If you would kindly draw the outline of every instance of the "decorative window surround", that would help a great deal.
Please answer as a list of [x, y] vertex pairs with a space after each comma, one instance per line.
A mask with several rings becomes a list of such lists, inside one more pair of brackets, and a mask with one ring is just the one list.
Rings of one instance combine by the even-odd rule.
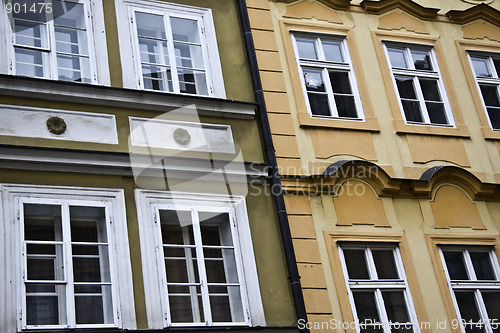
[[237, 101], [208, 97], [167, 93], [159, 94], [155, 92], [109, 87], [99, 87], [92, 85], [58, 81], [52, 81], [34, 78], [10, 76], [0, 74], [0, 95], [9, 96], [15, 96], [23, 98], [34, 98], [90, 105], [99, 105], [113, 108], [118, 107], [130, 109], [166, 112], [187, 106], [194, 105], [199, 115], [243, 119], [255, 119], [255, 103]]
[[[177, 93], [193, 94], [225, 98], [225, 91], [213, 20], [210, 9], [176, 4], [155, 0], [119, 0], [116, 5], [117, 11], [118, 31], [121, 61], [123, 70], [123, 83], [126, 88], [142, 89], [160, 91], [169, 91]], [[191, 35], [180, 35], [173, 30], [177, 29], [177, 23], [181, 25], [188, 22], [198, 31], [193, 30]], [[182, 28], [183, 32], [188, 32], [188, 28]], [[155, 34], [148, 37], [151, 32]]]
[[[90, 113], [86, 112], [59, 110], [19, 106], [5, 105], [0, 104], [0, 117], [2, 121], [0, 124], [0, 135], [41, 138], [50, 139], [100, 143], [109, 144], [118, 144], [118, 137], [115, 116], [110, 114]], [[47, 119], [56, 116], [60, 118], [68, 125], [64, 133], [56, 134], [51, 133], [47, 127]]]
[[[5, 256], [4, 267], [1, 271], [3, 281], [11, 281], [10, 285], [3, 284], [0, 290], [0, 299], [3, 304], [11, 304], [6, 310], [2, 321], [3, 331], [12, 332], [24, 329], [104, 328], [109, 327], [132, 329], [136, 328], [134, 303], [128, 237], [125, 216], [125, 204], [122, 190], [112, 190], [89, 188], [55, 187], [28, 185], [0, 185], [3, 202], [1, 216], [4, 221], [1, 235], [6, 241], [3, 249]], [[104, 213], [102, 222], [106, 229], [107, 240], [101, 239], [102, 245], [108, 248], [110, 276], [103, 283], [111, 288], [112, 305], [107, 320], [101, 319], [105, 323], [83, 324], [86, 319], [78, 318], [78, 312], [75, 312], [73, 293], [77, 293], [75, 289], [79, 284], [78, 273], [74, 282], [72, 268], [75, 264], [68, 255], [75, 250], [75, 239], [70, 237], [70, 226], [69, 219], [74, 222], [74, 217], [70, 217], [70, 207], [83, 207], [95, 207]], [[66, 296], [59, 297], [61, 303], [65, 298], [67, 302], [65, 307], [60, 307], [59, 324], [36, 325], [35, 317], [28, 320], [26, 312], [29, 306], [25, 301], [25, 286], [32, 282], [49, 283], [52, 279], [40, 277], [30, 282], [34, 272], [32, 268], [41, 266], [29, 266], [26, 274], [26, 266], [25, 252], [29, 256], [33, 250], [25, 248], [26, 243], [38, 243], [38, 247], [50, 241], [37, 241], [33, 239], [39, 232], [32, 234], [23, 231], [23, 225], [33, 225], [33, 220], [23, 220], [30, 208], [42, 207], [39, 205], [50, 205], [60, 209], [62, 234], [61, 241], [51, 242], [64, 247], [64, 256], [59, 256], [56, 251], [57, 258], [65, 260], [63, 276], [55, 278], [55, 284], [66, 290]], [[53, 231], [57, 229], [57, 220], [55, 218]], [[96, 245], [87, 242], [85, 246]], [[29, 238], [23, 242], [24, 236]]]
[[294, 32], [292, 36], [296, 57], [307, 106], [312, 117], [330, 117], [349, 120], [364, 120], [364, 116], [355, 77], [353, 72], [350, 58], [346, 43], [345, 36], [317, 35]]
[[[146, 299], [146, 308], [149, 328], [158, 329], [171, 326], [265, 326], [265, 322], [255, 261], [244, 197], [234, 196], [141, 190], [135, 190], [139, 218], [139, 228]], [[184, 307], [190, 305], [187, 313], [180, 314], [169, 309], [169, 304], [174, 301], [175, 296], [169, 295], [168, 288], [181, 288], [177, 284], [182, 281], [173, 278], [165, 267], [164, 249], [175, 248], [194, 248], [198, 259], [203, 258], [207, 250], [206, 234], [200, 228], [214, 223], [202, 218], [202, 214], [219, 217], [223, 215], [228, 216], [230, 235], [223, 236], [224, 232], [219, 235], [225, 240], [228, 249], [234, 252], [233, 265], [224, 262], [226, 277], [220, 286], [227, 285], [227, 280], [231, 279], [233, 288], [238, 288], [240, 292], [228, 296], [235, 301], [228, 301], [232, 319], [218, 323], [215, 310], [222, 311], [220, 307], [215, 307], [210, 311], [211, 306], [215, 306], [208, 297], [214, 282], [206, 274], [207, 270], [206, 261], [196, 260], [199, 277], [193, 275], [190, 281], [188, 277], [190, 288], [199, 288], [195, 294], [202, 294], [201, 303], [188, 301], [192, 298], [191, 293], [184, 293]], [[172, 246], [168, 240], [175, 236], [181, 228], [174, 225], [177, 220], [184, 231], [184, 244], [194, 244], [188, 246], [184, 245]], [[169, 226], [173, 229], [168, 233], [166, 228], [162, 233], [160, 225], [164, 228]], [[238, 279], [230, 278], [237, 272]], [[173, 215], [165, 221], [165, 215]], [[187, 238], [194, 236], [194, 240], [188, 241]], [[229, 273], [229, 269], [237, 271]]]
[[390, 333], [393, 326], [409, 329], [416, 333], [420, 332], [419, 326], [408, 285], [400, 253], [398, 247], [390, 244], [378, 243], [349, 244], [349, 242], [341, 242], [338, 246], [349, 297], [355, 320], [359, 324], [357, 331], [364, 330]]
[[[65, 14], [53, 19], [52, 14], [57, 10], [62, 10], [64, 2], [56, 2], [52, 0], [43, 0], [36, 3], [40, 10], [42, 3], [53, 11], [42, 10], [40, 15], [47, 13], [47, 18], [30, 14], [18, 14], [13, 16], [7, 13], [5, 3], [0, 9], [0, 16], [3, 25], [0, 30], [5, 32], [4, 36], [0, 36], [0, 73], [15, 75], [25, 75], [55, 80], [82, 82], [109, 86], [110, 82], [102, 0], [89, 1], [85, 0], [68, 1], [69, 5], [68, 10]], [[16, 34], [12, 33], [14, 25], [27, 27]], [[71, 44], [65, 42], [71, 38]], [[84, 19], [78, 22], [80, 18]]]
[[496, 254], [493, 247], [489, 246], [480, 246], [439, 246], [439, 252], [444, 268], [449, 288], [462, 332], [470, 332], [476, 330], [482, 331], [488, 333], [492, 333], [497, 331], [500, 324], [498, 316], [500, 309], [500, 268]]

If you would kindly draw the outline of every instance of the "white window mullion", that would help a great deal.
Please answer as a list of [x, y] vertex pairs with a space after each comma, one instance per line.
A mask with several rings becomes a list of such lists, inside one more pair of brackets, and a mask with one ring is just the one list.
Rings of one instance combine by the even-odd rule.
[[381, 289], [375, 289], [374, 293], [375, 295], [375, 300], [377, 308], [377, 309], [384, 333], [391, 333], [388, 316], [387, 315]]
[[327, 95], [328, 104], [330, 109], [330, 115], [334, 117], [339, 117], [338, 112], [334, 98], [333, 89], [329, 76], [329, 73], [327, 68], [323, 68], [321, 72], [325, 88]]
[[488, 315], [484, 301], [482, 297], [481, 292], [478, 288], [474, 293], [477, 304], [479, 314], [481, 322], [479, 323], [486, 327], [486, 333], [493, 333], [492, 327], [490, 321], [494, 319], [496, 317], [492, 317], [488, 319]]
[[[115, 278], [118, 272], [116, 272], [115, 267], [117, 267], [117, 258], [114, 257], [111, 252], [115, 243], [115, 234], [113, 231], [115, 222], [112, 217], [113, 217], [113, 208], [111, 202], [105, 202], [105, 220], [107, 243], [107, 247], [106, 247], [109, 264], [108, 268], [110, 272], [111, 292], [111, 300], [116, 302], [119, 298], [118, 285]], [[111, 307], [113, 314], [113, 323], [121, 323], [121, 310], [119, 306]], [[104, 318], [107, 318], [106, 313], [107, 307], [105, 303], [106, 301], [106, 297], [103, 297]], [[104, 266], [101, 272], [106, 269]], [[101, 281], [104, 279], [101, 277]], [[100, 262], [102, 261], [100, 257]]]
[[469, 280], [476, 281], [477, 279], [472, 261], [468, 250], [463, 251], [463, 252], [465, 260], [465, 264], [467, 271], [468, 277], [469, 275]]
[[167, 47], [169, 55], [170, 67], [172, 79], [172, 85], [174, 93], [180, 93], [179, 79], [178, 75], [177, 66], [177, 62], [175, 52], [171, 22], [169, 15], [164, 15], [165, 29], [166, 36], [167, 40]]
[[196, 247], [198, 270], [201, 286], [202, 301], [204, 314], [205, 322], [208, 327], [213, 325], [210, 302], [209, 296], [207, 276], [206, 272], [204, 256], [202, 244], [201, 230], [199, 217], [197, 209], [192, 209], [191, 213], [193, 224], [193, 228], [194, 240]]
[[371, 249], [368, 247], [366, 248], [365, 249], [365, 257], [367, 262], [367, 266], [369, 274], [371, 280], [378, 280], [378, 276], [373, 258]]
[[58, 78], [58, 68], [57, 59], [56, 42], [55, 29], [54, 25], [53, 10], [51, 13], [47, 13], [47, 24], [46, 22], [47, 29], [46, 29], [48, 41], [49, 44], [46, 46], [51, 50], [47, 53], [49, 64], [48, 68], [49, 74], [45, 76], [55, 80], [59, 79]]
[[[191, 302], [191, 306], [193, 318], [193, 322], [201, 322], [201, 318], [199, 305], [197, 291], [197, 286], [189, 286], [189, 290]], [[185, 248], [184, 250], [186, 261], [186, 266], [188, 281], [188, 283], [195, 283], [195, 271], [193, 263], [192, 252], [192, 248]], [[185, 228], [182, 229], [183, 245], [189, 245], [190, 241], [189, 231]], [[200, 310], [203, 311], [203, 309]]]
[[415, 92], [420, 105], [421, 113], [424, 122], [428, 124], [432, 123], [431, 122], [423, 94], [418, 75], [413, 76], [413, 83], [415, 88]]
[[67, 319], [67, 326], [71, 328], [76, 327], [76, 314], [74, 292], [73, 260], [72, 259], [71, 231], [70, 224], [70, 212], [68, 203], [63, 203], [61, 209], [62, 238], [64, 243], [63, 246], [64, 268], [63, 272], [64, 272], [66, 284], [66, 297]]

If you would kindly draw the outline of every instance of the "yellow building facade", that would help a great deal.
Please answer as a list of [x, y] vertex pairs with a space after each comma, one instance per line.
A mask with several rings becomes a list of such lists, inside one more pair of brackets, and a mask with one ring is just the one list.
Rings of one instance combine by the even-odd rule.
[[500, 228], [500, 96], [500, 2], [467, 0], [426, 1], [364, 0], [281, 1], [247, 0], [247, 4], [272, 134], [281, 177], [309, 321], [298, 325], [315, 331], [382, 332], [412, 331], [417, 332], [492, 332], [498, 329], [500, 310], [499, 232]]

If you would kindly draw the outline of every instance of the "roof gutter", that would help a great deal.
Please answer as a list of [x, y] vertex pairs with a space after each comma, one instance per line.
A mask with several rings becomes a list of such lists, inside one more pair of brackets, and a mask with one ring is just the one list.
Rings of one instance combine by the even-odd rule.
[[[296, 260], [283, 194], [277, 163], [267, 112], [257, 60], [246, 4], [246, 0], [237, 0], [238, 7], [248, 59], [257, 106], [257, 118], [264, 147], [265, 157], [267, 162], [270, 167], [271, 185], [274, 200], [281, 234], [291, 290], [293, 298], [297, 319], [303, 323], [307, 323], [307, 315]], [[305, 333], [310, 331], [305, 327], [299, 331]]]

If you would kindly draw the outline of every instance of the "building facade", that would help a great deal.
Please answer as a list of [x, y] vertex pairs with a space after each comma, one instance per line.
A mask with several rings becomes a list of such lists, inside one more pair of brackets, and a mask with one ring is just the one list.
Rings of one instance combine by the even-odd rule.
[[453, 0], [442, 1], [410, 0], [350, 0], [286, 1], [248, 0], [247, 4], [272, 134], [281, 177], [308, 318], [298, 326], [321, 332], [497, 332], [500, 313], [499, 233], [500, 229], [500, 154], [499, 133], [500, 5], [499, 1]]
[[66, 0], [28, 1], [6, 0], [0, 9], [0, 256], [0, 331], [90, 332], [195, 330], [228, 330], [297, 332], [297, 326], [281, 238], [264, 158], [250, 70], [236, 1], [228, 0]]

